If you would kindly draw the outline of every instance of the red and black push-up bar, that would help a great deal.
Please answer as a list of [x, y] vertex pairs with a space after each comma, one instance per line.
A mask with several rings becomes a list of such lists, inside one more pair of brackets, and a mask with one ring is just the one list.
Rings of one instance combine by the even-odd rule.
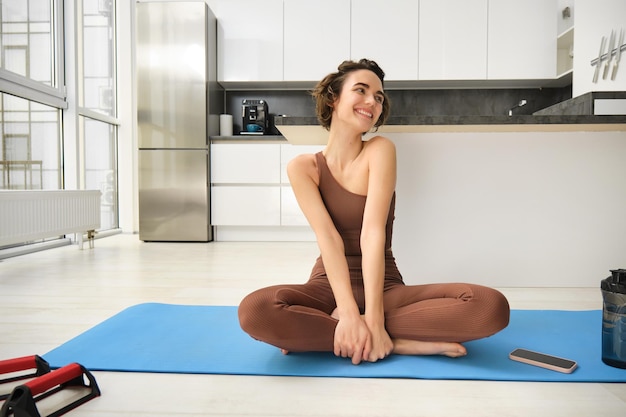
[[80, 364], [72, 363], [56, 370], [44, 374], [14, 388], [0, 410], [0, 417], [42, 417], [36, 406], [36, 402], [48, 397], [68, 387], [85, 387], [89, 389], [87, 394], [80, 398], [63, 406], [45, 417], [57, 417], [100, 395], [100, 391], [93, 375]]
[[[29, 379], [35, 378], [50, 372], [49, 363], [39, 356], [37, 355], [33, 355], [0, 361], [0, 386], [15, 386], [14, 382]], [[5, 388], [4, 392], [0, 387], [0, 401], [5, 399], [9, 396], [11, 389]], [[3, 378], [2, 378], [3, 375], [9, 375]]]

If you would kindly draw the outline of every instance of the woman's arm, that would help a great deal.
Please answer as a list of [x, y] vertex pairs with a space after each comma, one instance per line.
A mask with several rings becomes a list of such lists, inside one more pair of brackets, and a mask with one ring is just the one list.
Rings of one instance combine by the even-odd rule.
[[385, 266], [386, 221], [388, 217], [390, 205], [396, 183], [396, 160], [395, 145], [389, 139], [378, 137], [368, 141], [367, 149], [369, 173], [367, 198], [361, 233], [362, 268], [365, 293], [365, 321], [372, 333], [373, 343], [371, 357], [366, 359], [373, 361], [386, 357], [394, 347], [384, 327], [384, 316], [383, 293]]
[[368, 357], [371, 345], [369, 331], [360, 317], [360, 313], [352, 292], [349, 273], [343, 241], [336, 228], [324, 204], [319, 191], [317, 168], [314, 155], [300, 155], [292, 160], [288, 165], [287, 170], [291, 185], [299, 205], [315, 234], [329, 281], [336, 301], [339, 318], [339, 322], [335, 331], [335, 355], [346, 357], [351, 357], [354, 364], [359, 363], [362, 357]]

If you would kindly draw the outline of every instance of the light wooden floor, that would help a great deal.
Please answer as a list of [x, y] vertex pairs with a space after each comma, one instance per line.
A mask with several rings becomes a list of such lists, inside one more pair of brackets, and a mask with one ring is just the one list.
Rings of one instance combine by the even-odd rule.
[[[301, 282], [307, 278], [317, 251], [314, 243], [225, 243], [194, 244], [144, 243], [135, 235], [124, 234], [96, 240], [94, 250], [78, 250], [75, 245], [7, 259], [0, 262], [0, 359], [45, 353], [125, 308], [143, 302], [226, 305], [235, 305], [246, 294], [256, 288], [274, 283]], [[512, 382], [273, 377], [214, 375], [186, 375], [96, 372], [95, 376], [102, 391], [102, 396], [70, 412], [70, 416], [104, 417], [109, 416], [353, 416], [552, 416], [599, 416], [626, 416], [626, 384], [556, 383], [516, 383]], [[591, 309], [602, 308], [599, 288], [544, 289], [501, 288], [514, 308]]]

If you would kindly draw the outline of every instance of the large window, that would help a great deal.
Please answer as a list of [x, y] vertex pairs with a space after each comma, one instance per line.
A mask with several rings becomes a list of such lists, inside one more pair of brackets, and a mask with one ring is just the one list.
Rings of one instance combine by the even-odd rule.
[[96, 189], [101, 191], [101, 229], [105, 230], [117, 228], [118, 224], [117, 173], [117, 129], [115, 125], [80, 116], [80, 136], [84, 138], [85, 158], [85, 189]]
[[101, 229], [105, 230], [119, 227], [118, 206], [117, 161], [117, 126], [115, 54], [115, 2], [111, 0], [78, 0], [77, 5], [78, 31], [77, 42], [78, 58], [77, 62], [78, 84], [79, 142], [84, 165], [83, 170], [83, 186], [87, 189], [98, 189], [102, 191], [101, 206]]
[[[0, 0], [0, 189], [96, 189], [102, 192], [101, 231], [119, 228], [117, 172], [117, 137], [118, 125], [116, 99], [116, 53], [115, 0], [76, 0], [70, 3], [59, 0]], [[64, 28], [70, 28], [69, 36], [65, 37]]]
[[59, 109], [10, 95], [0, 93], [0, 112], [2, 141], [0, 152], [0, 167], [2, 174], [1, 189], [59, 189], [61, 185], [60, 154], [60, 113]]
[[1, 68], [39, 83], [54, 87], [57, 87], [57, 72], [54, 48], [52, 46], [56, 33], [55, 29], [54, 12], [58, 2], [49, 0], [1, 0], [2, 45]]
[[114, 4], [113, 0], [82, 0], [79, 17], [81, 21], [81, 31], [82, 35], [79, 39], [82, 60], [79, 64], [79, 99], [81, 107], [110, 116], [116, 117], [115, 71], [114, 15], [115, 16]]
[[62, 50], [55, 41], [59, 37], [60, 13], [58, 1], [44, 0], [1, 0], [0, 17], [1, 36], [0, 41], [0, 118], [2, 122], [0, 129], [0, 168], [2, 175], [0, 189], [58, 189], [62, 187], [61, 157], [61, 109], [66, 105], [61, 85], [63, 78], [59, 76], [62, 68], [61, 61], [58, 57]]

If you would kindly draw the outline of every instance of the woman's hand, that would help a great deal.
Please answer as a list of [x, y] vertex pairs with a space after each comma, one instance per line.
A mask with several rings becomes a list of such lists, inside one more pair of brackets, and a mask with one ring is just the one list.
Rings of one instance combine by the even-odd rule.
[[393, 352], [394, 345], [388, 333], [383, 325], [367, 325], [371, 335], [372, 347], [368, 356], [362, 359], [371, 362], [375, 362], [388, 356]]
[[348, 357], [352, 359], [352, 363], [356, 365], [363, 361], [374, 362], [387, 357], [393, 352], [394, 345], [383, 324], [377, 324], [375, 319], [370, 324], [365, 316], [349, 315], [344, 315], [343, 319], [340, 318], [336, 309], [331, 316], [339, 320], [335, 330], [334, 347], [334, 352], [336, 356]]
[[348, 357], [352, 359], [352, 363], [356, 365], [365, 360], [366, 362], [371, 355], [372, 342], [370, 331], [361, 316], [357, 314], [350, 314], [340, 318], [335, 330], [334, 341], [334, 354], [345, 358]]

